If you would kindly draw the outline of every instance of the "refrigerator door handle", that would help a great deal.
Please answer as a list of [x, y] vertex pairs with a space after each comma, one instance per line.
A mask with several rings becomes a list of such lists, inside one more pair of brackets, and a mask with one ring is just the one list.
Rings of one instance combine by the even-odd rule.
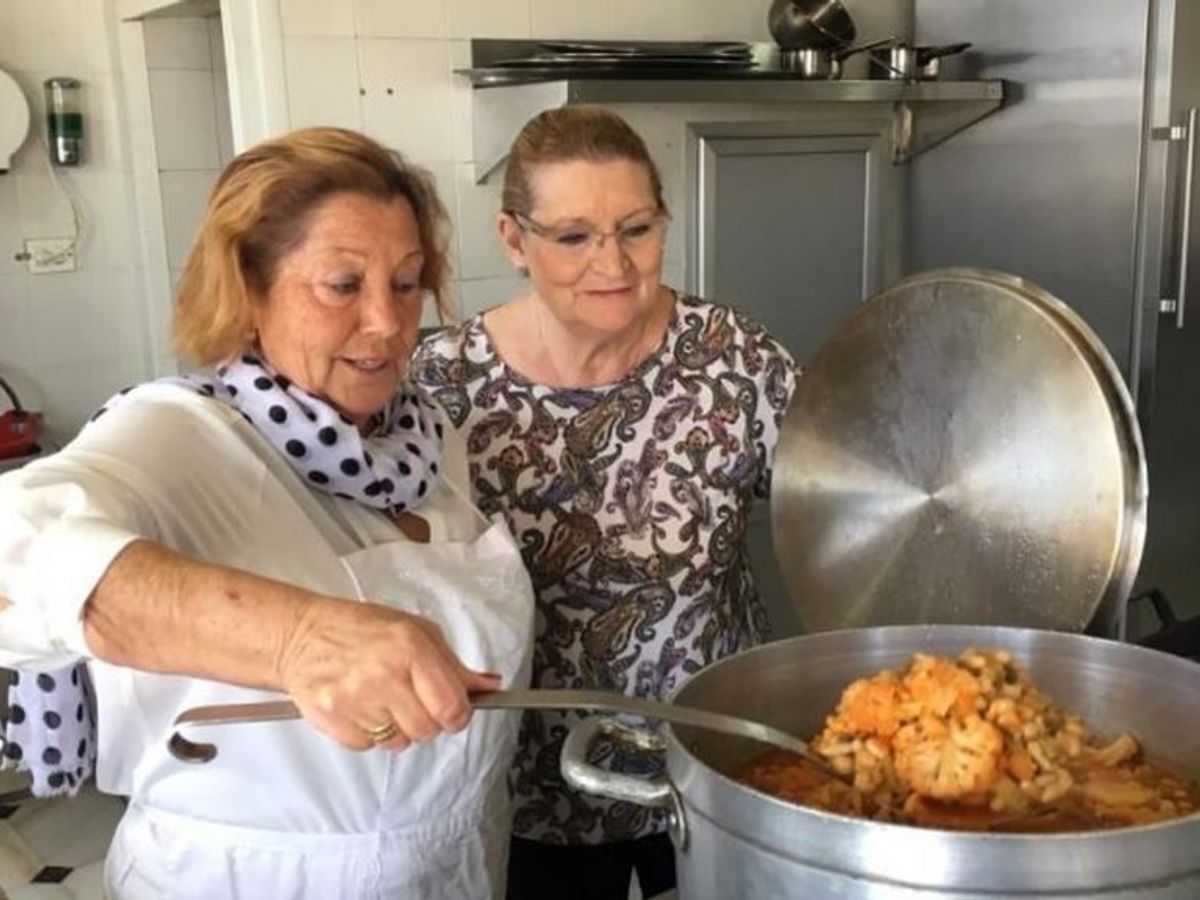
[[1174, 313], [1176, 329], [1184, 328], [1188, 293], [1189, 259], [1193, 221], [1196, 214], [1195, 203], [1195, 190], [1197, 134], [1200, 129], [1200, 107], [1192, 107], [1188, 112], [1186, 126], [1169, 128], [1168, 139], [1184, 141], [1184, 170], [1183, 179], [1184, 191], [1175, 299], [1165, 299], [1159, 303], [1162, 313]]

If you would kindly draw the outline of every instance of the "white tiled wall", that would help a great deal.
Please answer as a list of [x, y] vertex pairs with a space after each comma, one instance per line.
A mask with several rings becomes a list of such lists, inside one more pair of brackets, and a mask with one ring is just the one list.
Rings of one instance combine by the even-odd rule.
[[[134, 247], [133, 200], [128, 160], [122, 133], [114, 48], [106, 13], [108, 4], [86, 0], [0, 1], [0, 66], [20, 83], [32, 109], [32, 134], [15, 157], [9, 174], [0, 175], [0, 374], [14, 384], [26, 405], [46, 413], [50, 439], [57, 444], [70, 438], [88, 415], [116, 390], [145, 376], [147, 368]], [[71, 236], [74, 228], [69, 204], [50, 176], [45, 140], [42, 81], [50, 76], [71, 76], [81, 80], [85, 122], [84, 165], [59, 171], [64, 189], [73, 195], [85, 219], [76, 272], [30, 276], [23, 261], [15, 259], [27, 238]]]
[[227, 80], [219, 16], [206, 18], [150, 18], [143, 25], [168, 261], [172, 285], [176, 284], [199, 222], [209, 192], [222, 167], [233, 157]]

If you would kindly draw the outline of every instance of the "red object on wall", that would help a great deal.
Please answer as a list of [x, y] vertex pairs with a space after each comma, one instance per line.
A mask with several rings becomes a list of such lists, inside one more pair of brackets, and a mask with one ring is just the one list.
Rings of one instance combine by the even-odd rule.
[[23, 409], [14, 391], [8, 383], [0, 378], [0, 389], [8, 396], [13, 408], [0, 415], [0, 459], [6, 459], [29, 455], [36, 452], [43, 427], [43, 418], [41, 414]]

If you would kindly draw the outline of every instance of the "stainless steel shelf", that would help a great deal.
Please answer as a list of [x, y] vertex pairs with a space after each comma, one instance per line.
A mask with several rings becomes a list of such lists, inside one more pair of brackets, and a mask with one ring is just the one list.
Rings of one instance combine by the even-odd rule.
[[588, 77], [568, 76], [549, 79], [538, 74], [543, 70], [476, 69], [459, 71], [473, 80], [472, 107], [475, 179], [480, 183], [503, 162], [513, 138], [527, 119], [546, 109], [585, 103], [612, 104], [647, 103], [780, 105], [794, 107], [812, 104], [841, 104], [848, 110], [884, 109], [892, 117], [892, 159], [900, 165], [998, 110], [1005, 103], [1006, 85], [1003, 80], [903, 82], [883, 80], [806, 81], [784, 73], [722, 73], [721, 77]]
[[528, 70], [464, 69], [459, 73], [468, 76], [478, 92], [540, 84], [560, 84], [571, 103], [686, 102], [751, 103], [1003, 101], [1005, 83], [999, 80], [902, 82], [883, 80], [804, 80], [782, 73], [750, 75], [733, 71], [722, 77], [683, 77], [629, 78], [570, 76], [551, 77], [549, 70]]

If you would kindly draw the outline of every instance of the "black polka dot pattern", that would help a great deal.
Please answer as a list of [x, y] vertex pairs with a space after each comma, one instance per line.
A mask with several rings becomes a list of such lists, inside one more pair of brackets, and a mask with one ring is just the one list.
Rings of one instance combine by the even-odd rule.
[[[233, 405], [277, 448], [311, 487], [393, 512], [419, 505], [437, 479], [444, 429], [439, 408], [415, 394], [399, 393], [390, 406], [369, 420], [364, 435], [348, 416], [295, 384], [250, 353], [216, 371], [215, 396]], [[192, 387], [200, 391], [200, 382], [194, 380]]]
[[8, 764], [30, 774], [32, 794], [41, 797], [73, 793], [93, 774], [96, 759], [95, 722], [90, 699], [90, 686], [85, 666], [79, 664], [50, 672], [15, 673], [9, 685], [9, 713], [4, 732], [3, 756]]

